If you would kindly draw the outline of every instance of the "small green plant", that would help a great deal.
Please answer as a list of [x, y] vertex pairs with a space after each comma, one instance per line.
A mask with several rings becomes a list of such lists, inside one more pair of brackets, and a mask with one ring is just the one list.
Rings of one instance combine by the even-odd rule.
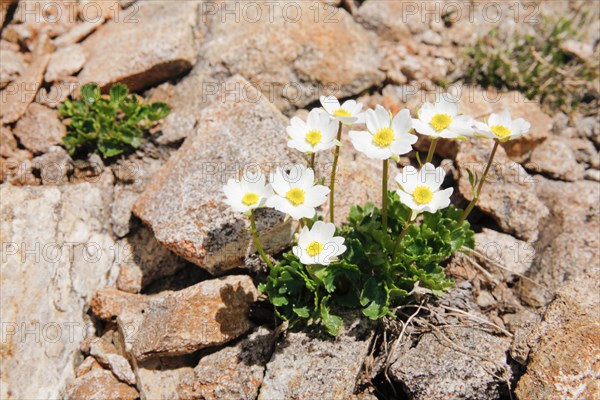
[[82, 86], [80, 99], [74, 100], [70, 98], [65, 100], [59, 107], [58, 111], [63, 118], [69, 119], [67, 133], [63, 140], [66, 147], [71, 155], [77, 151], [88, 152], [98, 151], [103, 158], [110, 158], [140, 147], [144, 131], [156, 122], [166, 117], [170, 111], [169, 105], [159, 102], [148, 104], [144, 103], [138, 95], [130, 94], [126, 85], [118, 83], [112, 86], [108, 96], [101, 95], [100, 87], [95, 83], [90, 83]]
[[581, 60], [566, 53], [563, 49], [563, 43], [567, 40], [579, 40], [584, 27], [589, 24], [589, 19], [584, 13], [573, 17], [561, 17], [553, 19], [545, 19], [535, 27], [535, 33], [515, 33], [509, 34], [500, 29], [495, 28], [477, 40], [475, 44], [466, 50], [467, 66], [466, 76], [469, 81], [483, 85], [522, 91], [528, 99], [537, 99], [551, 111], [561, 110], [569, 114], [576, 109], [586, 115], [595, 115], [598, 105], [598, 97], [595, 90], [595, 82], [600, 76], [597, 55], [588, 60]]
[[462, 248], [474, 248], [474, 234], [467, 221], [459, 222], [463, 211], [452, 206], [438, 211], [434, 214], [426, 213], [420, 225], [408, 224], [409, 228], [398, 246], [396, 240], [407, 224], [411, 215], [410, 208], [402, 204], [396, 192], [388, 192], [388, 234], [383, 231], [381, 210], [371, 203], [352, 207], [348, 219], [348, 224], [337, 230], [337, 234], [344, 238], [347, 250], [339, 259], [326, 267], [305, 265], [292, 253], [286, 253], [281, 261], [271, 269], [267, 282], [259, 286], [260, 290], [267, 294], [281, 318], [289, 321], [291, 326], [320, 321], [330, 334], [336, 335], [342, 327], [340, 317], [332, 314], [331, 308], [359, 308], [366, 317], [376, 320], [385, 316], [395, 317], [392, 308], [407, 298], [418, 282], [419, 287], [439, 296], [452, 287], [455, 283], [446, 277], [442, 263]]

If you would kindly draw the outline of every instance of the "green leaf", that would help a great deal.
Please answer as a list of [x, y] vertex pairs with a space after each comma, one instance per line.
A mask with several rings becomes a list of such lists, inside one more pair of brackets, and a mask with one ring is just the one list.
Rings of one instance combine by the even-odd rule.
[[169, 114], [171, 109], [170, 108], [167, 104], [160, 102], [155, 102], [150, 105], [149, 109], [148, 118], [152, 121], [156, 121], [160, 120], [164, 118]]
[[362, 311], [364, 315], [373, 320], [378, 319], [388, 314], [389, 311], [388, 306], [388, 299], [387, 289], [384, 282], [379, 282], [374, 278], [370, 278], [365, 284], [361, 293], [360, 303], [364, 307]]
[[110, 98], [112, 103], [118, 104], [124, 99], [126, 98], [129, 93], [127, 86], [121, 83], [117, 83], [112, 86], [110, 90]]
[[343, 321], [341, 317], [331, 314], [328, 302], [331, 298], [328, 296], [322, 299], [320, 307], [320, 318], [328, 333], [333, 336], [337, 336], [340, 332], [343, 327]]
[[95, 83], [89, 83], [84, 85], [81, 89], [81, 96], [82, 100], [89, 104], [95, 103], [100, 97], [101, 93], [99, 85]]

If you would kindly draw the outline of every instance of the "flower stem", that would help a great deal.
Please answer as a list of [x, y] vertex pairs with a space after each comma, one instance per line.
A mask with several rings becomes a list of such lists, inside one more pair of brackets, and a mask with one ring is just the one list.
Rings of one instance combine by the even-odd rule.
[[271, 262], [265, 253], [259, 238], [255, 222], [254, 214], [253, 210], [250, 210], [249, 218], [251, 226], [251, 230], [254, 242], [261, 257], [270, 269], [274, 268]]
[[314, 171], [315, 167], [315, 154], [317, 153], [312, 153], [310, 157], [309, 167]]
[[489, 171], [496, 153], [499, 146], [499, 141], [496, 139], [491, 153], [486, 167], [479, 183], [476, 189], [473, 194], [473, 198], [463, 213], [458, 221], [459, 225], [463, 223], [466, 219], [476, 204], [482, 189], [483, 185], [486, 180], [488, 176]]
[[383, 162], [383, 166], [382, 189], [382, 220], [383, 232], [387, 232], [388, 221], [387, 216], [387, 202], [388, 198], [387, 194], [388, 190], [387, 191], [388, 175], [388, 164], [389, 160], [385, 159]]
[[[330, 218], [330, 222], [334, 224], [334, 201], [335, 179], [336, 171], [340, 152], [341, 142], [335, 148], [334, 153], [334, 157], [332, 169], [331, 173], [330, 186], [330, 203], [329, 208]], [[343, 123], [339, 122], [339, 126], [337, 134], [337, 141], [340, 142], [341, 140], [342, 128], [342, 124]]]
[[394, 256], [400, 248], [400, 243], [401, 245], [402, 240], [406, 235], [411, 225], [413, 224], [414, 220], [412, 217], [409, 221], [407, 221], [404, 228], [397, 238], [395, 244], [394, 248], [393, 255]]
[[435, 151], [437, 144], [438, 137], [432, 137], [430, 146], [425, 163], [429, 163], [432, 161]]

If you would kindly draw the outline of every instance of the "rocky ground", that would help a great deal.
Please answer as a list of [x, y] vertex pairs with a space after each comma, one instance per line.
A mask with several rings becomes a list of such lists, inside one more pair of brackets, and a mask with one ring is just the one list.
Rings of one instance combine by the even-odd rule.
[[[380, 399], [513, 398], [526, 399], [599, 398], [600, 360], [600, 124], [596, 116], [549, 112], [520, 94], [465, 85], [463, 48], [494, 27], [515, 29], [545, 15], [565, 15], [584, 6], [594, 12], [593, 1], [557, 1], [538, 3], [484, 1], [450, 12], [459, 3], [364, 0], [259, 2], [110, 0], [48, 1], [3, 0], [0, 7], [1, 171], [1, 309], [2, 321], [0, 398], [131, 399]], [[380, 103], [395, 111], [415, 108], [447, 87], [460, 98], [462, 112], [480, 118], [505, 108], [532, 123], [530, 135], [500, 148], [491, 178], [471, 219], [477, 230], [475, 252], [455, 256], [445, 269], [458, 283], [446, 296], [436, 300], [420, 294], [397, 310], [399, 319], [374, 323], [354, 314], [344, 315], [346, 330], [335, 340], [310, 332], [287, 332], [255, 287], [266, 271], [251, 245], [245, 220], [221, 203], [221, 185], [248, 163], [293, 163], [299, 156], [286, 147], [285, 128], [291, 115], [305, 115], [324, 92], [360, 99], [368, 108]], [[135, 153], [105, 163], [98, 155], [72, 159], [61, 145], [66, 130], [55, 108], [86, 82], [98, 82], [104, 90], [121, 81], [150, 101], [167, 101], [173, 111]], [[347, 141], [343, 147], [339, 178], [339, 206], [346, 210], [354, 203], [378, 200], [379, 163], [357, 156]], [[465, 168], [481, 170], [490, 150], [489, 142], [440, 142], [435, 159], [449, 169], [448, 184], [455, 186], [454, 203], [463, 207], [472, 196]], [[277, 212], [264, 210], [258, 217], [258, 229], [272, 255], [288, 246], [294, 227]], [[576, 45], [598, 56], [598, 17]], [[424, 152], [429, 144], [421, 139], [417, 147]], [[413, 152], [400, 163], [415, 162]]]

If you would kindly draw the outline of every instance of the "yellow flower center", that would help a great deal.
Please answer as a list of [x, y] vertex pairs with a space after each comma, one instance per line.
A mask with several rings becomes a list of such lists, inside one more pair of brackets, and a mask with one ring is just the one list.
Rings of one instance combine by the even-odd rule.
[[430, 203], [433, 197], [433, 193], [429, 187], [425, 186], [417, 186], [414, 191], [413, 193], [413, 197], [417, 203], [421, 205], [424, 204]]
[[309, 256], [313, 257], [319, 254], [323, 251], [323, 244], [320, 244], [322, 243], [316, 241], [312, 241], [307, 247], [306, 250]]
[[294, 205], [296, 206], [304, 203], [305, 199], [305, 192], [301, 189], [296, 187], [289, 190], [286, 194], [287, 199]]
[[241, 202], [247, 206], [249, 206], [253, 205], [257, 203], [259, 199], [259, 196], [255, 193], [249, 192], [244, 195]]
[[352, 116], [351, 113], [341, 107], [333, 112], [333, 115], [339, 117], [350, 117]]
[[395, 137], [393, 129], [389, 128], [383, 128], [376, 132], [376, 133], [373, 138], [373, 140], [376, 145], [380, 147], [387, 147], [391, 144]]
[[320, 142], [322, 137], [322, 133], [320, 131], [316, 130], [311, 130], [306, 134], [305, 138], [308, 143], [312, 146], [316, 145]]
[[507, 138], [511, 133], [510, 129], [505, 126], [501, 125], [495, 125], [491, 127], [490, 128], [494, 134], [500, 138]]
[[452, 120], [449, 114], [437, 114], [432, 117], [432, 118], [430, 123], [437, 132], [439, 132], [445, 129], [451, 124]]

